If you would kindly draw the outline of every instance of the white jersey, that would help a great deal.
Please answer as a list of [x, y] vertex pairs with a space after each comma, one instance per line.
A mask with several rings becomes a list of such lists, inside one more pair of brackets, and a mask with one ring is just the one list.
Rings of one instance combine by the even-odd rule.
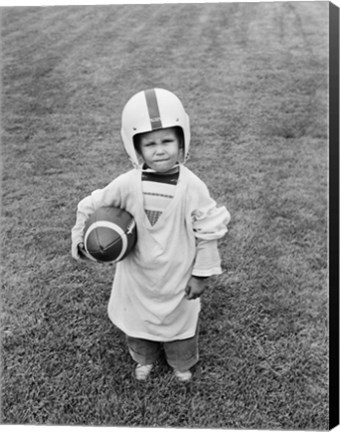
[[200, 300], [186, 300], [185, 289], [191, 276], [209, 276], [222, 273], [217, 244], [217, 240], [225, 235], [230, 217], [229, 213], [225, 207], [217, 207], [215, 202], [210, 196], [206, 185], [186, 167], [181, 164], [179, 177], [174, 196], [153, 226], [143, 209], [143, 200], [141, 171], [134, 169], [120, 176], [103, 189], [95, 191], [79, 203], [76, 224], [72, 231], [73, 245], [82, 242], [85, 221], [94, 210], [102, 206], [114, 206], [122, 208], [131, 213], [135, 219], [137, 228], [137, 242], [133, 251], [122, 261], [117, 264], [108, 309], [109, 316], [113, 323], [129, 336], [163, 342], [192, 337], [195, 333], [200, 307]]

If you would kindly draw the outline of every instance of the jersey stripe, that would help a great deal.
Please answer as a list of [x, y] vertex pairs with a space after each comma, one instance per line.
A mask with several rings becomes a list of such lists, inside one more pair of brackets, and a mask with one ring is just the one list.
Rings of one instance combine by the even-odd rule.
[[147, 195], [160, 197], [169, 198], [173, 198], [173, 195], [168, 195], [159, 193], [149, 192], [144, 192], [144, 195]]

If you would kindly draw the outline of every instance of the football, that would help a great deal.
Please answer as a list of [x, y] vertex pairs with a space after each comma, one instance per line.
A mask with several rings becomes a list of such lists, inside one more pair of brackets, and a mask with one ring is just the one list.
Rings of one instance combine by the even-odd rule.
[[123, 209], [112, 207], [100, 207], [90, 217], [85, 224], [84, 237], [84, 246], [86, 251], [93, 260], [108, 263], [112, 263], [120, 261], [126, 257], [131, 251], [135, 245], [137, 237], [136, 225], [133, 216]]

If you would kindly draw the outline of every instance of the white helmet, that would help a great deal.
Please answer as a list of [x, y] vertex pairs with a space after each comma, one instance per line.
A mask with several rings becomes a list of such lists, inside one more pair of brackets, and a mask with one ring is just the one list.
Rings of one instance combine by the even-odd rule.
[[134, 136], [141, 133], [153, 131], [159, 129], [178, 126], [182, 129], [184, 140], [184, 163], [188, 157], [190, 142], [190, 125], [189, 118], [177, 96], [168, 90], [157, 88], [152, 88], [138, 93], [131, 97], [124, 107], [122, 114], [122, 119], [121, 136], [126, 151], [131, 161], [136, 168], [140, 167], [137, 153], [134, 144]]

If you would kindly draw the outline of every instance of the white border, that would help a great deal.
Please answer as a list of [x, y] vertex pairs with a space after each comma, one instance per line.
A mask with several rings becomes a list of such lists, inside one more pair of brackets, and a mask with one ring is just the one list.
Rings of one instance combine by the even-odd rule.
[[[133, 4], [153, 4], [176, 3], [232, 3], [239, 2], [248, 3], [273, 2], [273, 0], [204, 0], [189, 0], [179, 1], [169, 0], [171, 1], [163, 0], [100, 0], [96, 1], [86, 0], [73, 0], [69, 1], [57, 0], [30, 0], [26, 1], [22, 0], [20, 1], [0, 0], [0, 7], [4, 6], [8, 7], [23, 6], [53, 6], [70, 5], [77, 6], [98, 5]], [[303, 1], [307, 3], [313, 1], [322, 1], [334, 3], [336, 6], [340, 7], [340, 0], [334, 0], [330, 1], [326, 0], [278, 0], [276, 1], [291, 2]]]

